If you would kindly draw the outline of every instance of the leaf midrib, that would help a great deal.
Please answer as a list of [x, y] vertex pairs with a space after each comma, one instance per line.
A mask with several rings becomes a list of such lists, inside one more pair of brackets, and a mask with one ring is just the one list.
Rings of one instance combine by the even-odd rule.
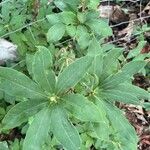
[[[69, 140], [70, 141], [72, 142], [70, 143], [74, 146], [72, 147], [76, 147], [72, 141], [71, 140], [70, 137], [66, 131], [63, 125], [61, 124], [60, 124], [64, 130]], [[62, 122], [63, 121], [61, 117], [59, 117], [59, 121]], [[61, 114], [59, 110], [58, 112], [58, 115], [61, 116], [60, 114]], [[65, 116], [64, 118], [66, 119]], [[56, 136], [56, 138], [57, 138], [57, 137]], [[59, 140], [58, 139], [58, 141], [59, 141]], [[60, 142], [61, 142], [61, 141], [60, 140]], [[63, 144], [63, 143], [62, 142], [62, 144]]]
[[[27, 89], [25, 90], [29, 91], [33, 93], [38, 93], [36, 94], [43, 96], [41, 97], [48, 98], [46, 96], [41, 93], [38, 92], [28, 88], [29, 87], [26, 87], [20, 84], [9, 79], [4, 77], [5, 76], [1, 76], [2, 79], [3, 77], [3, 79], [13, 83], [14, 84], [21, 87], [22, 88]], [[32, 81], [31, 80], [31, 82], [32, 82]], [[35, 85], [36, 85], [36, 84], [35, 83]], [[38, 86], [37, 85], [37, 87], [38, 87]]]
[[[26, 110], [30, 110], [30, 111], [34, 110], [39, 107], [40, 107], [40, 105], [42, 106], [43, 105], [47, 103], [48, 102], [42, 102], [44, 103], [39, 103], [41, 104], [37, 105], [36, 106], [29, 109], [23, 110], [20, 114], [16, 115], [15, 113], [15, 119], [14, 119], [12, 120], [16, 120], [17, 117], [18, 119], [18, 116], [23, 115], [21, 114], [25, 113]], [[10, 114], [8, 115], [13, 115], [14, 117], [14, 114]], [[7, 118], [7, 115], [6, 116]], [[5, 117], [4, 118], [5, 120]]]

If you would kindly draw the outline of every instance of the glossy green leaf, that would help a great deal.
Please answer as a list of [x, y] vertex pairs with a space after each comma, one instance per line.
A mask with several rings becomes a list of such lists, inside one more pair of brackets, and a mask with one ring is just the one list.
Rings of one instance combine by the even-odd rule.
[[107, 114], [114, 129], [116, 134], [115, 134], [118, 138], [119, 141], [117, 142], [121, 143], [119, 145], [122, 150], [130, 149], [135, 150], [137, 149], [137, 144], [138, 140], [134, 127], [131, 126], [129, 122], [122, 113], [121, 110], [120, 110], [111, 104], [108, 103], [103, 101], [104, 105], [106, 106]]
[[59, 74], [58, 79], [57, 86], [56, 84], [57, 94], [59, 93], [62, 93], [66, 91], [70, 88], [76, 85], [84, 76], [88, 70], [91, 65], [91, 64], [93, 60], [93, 58], [88, 56], [84, 56], [86, 57], [83, 57], [77, 60], [71, 64], [66, 68], [65, 68], [63, 72]]
[[43, 108], [48, 103], [46, 102], [37, 101], [32, 100], [28, 100], [28, 101], [21, 102], [17, 104], [8, 111], [8, 113], [7, 113], [2, 121], [3, 127], [5, 129], [11, 129], [15, 127], [20, 126], [22, 123], [27, 121], [29, 117], [33, 116], [35, 114]]
[[65, 33], [65, 28], [64, 24], [60, 23], [58, 24], [56, 24], [51, 27], [48, 31], [47, 36], [47, 40], [50, 42], [56, 42], [60, 40], [62, 38]]
[[38, 50], [35, 54], [34, 59], [32, 63], [32, 66], [33, 78], [42, 88], [43, 89], [48, 92], [52, 92], [54, 90], [55, 86], [55, 75], [51, 68], [52, 68], [52, 56], [50, 52], [47, 48], [40, 46], [39, 45]]
[[0, 89], [5, 92], [9, 94], [10, 95], [17, 97], [22, 97], [36, 99], [41, 99], [45, 98], [45, 94], [44, 96], [43, 92], [36, 83], [35, 83], [29, 78], [22, 73], [12, 69], [8, 68], [0, 67]]
[[65, 106], [70, 113], [77, 118], [82, 121], [97, 122], [103, 122], [103, 121], [105, 117], [105, 113], [102, 112], [104, 111], [99, 110], [95, 104], [91, 102], [86, 98], [83, 96], [79, 94], [71, 94], [69, 95], [64, 97], [65, 105]]
[[54, 135], [61, 144], [63, 145], [64, 149], [69, 150], [79, 150], [81, 145], [81, 142], [78, 131], [76, 129], [71, 123], [68, 119], [68, 117], [63, 108], [64, 107], [57, 106], [52, 110], [51, 117], [51, 128]]
[[27, 131], [25, 139], [23, 145], [23, 150], [30, 150], [28, 149], [37, 150], [41, 150], [42, 148], [42, 146], [46, 140], [47, 136], [48, 138], [48, 134], [50, 127], [51, 120], [50, 116], [50, 112], [51, 112], [50, 108], [46, 108], [45, 106], [45, 108], [41, 110], [38, 114], [36, 114], [34, 119], [30, 126], [29, 127]]

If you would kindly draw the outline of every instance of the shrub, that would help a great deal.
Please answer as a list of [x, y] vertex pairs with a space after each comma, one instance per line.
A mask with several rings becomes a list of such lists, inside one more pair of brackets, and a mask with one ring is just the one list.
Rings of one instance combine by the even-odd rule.
[[[54, 4], [59, 9], [58, 13], [53, 13], [47, 16], [50, 28], [47, 33], [47, 40], [50, 44], [49, 47], [41, 46], [37, 46], [37, 51], [33, 54], [26, 54], [26, 61], [27, 71], [22, 72], [8, 67], [0, 67], [0, 88], [4, 93], [15, 97], [16, 104], [11, 108], [2, 120], [2, 129], [3, 131], [24, 125], [24, 123], [29, 122], [29, 124], [23, 144], [23, 150], [35, 150], [61, 148], [71, 150], [88, 149], [93, 145], [96, 149], [119, 150], [136, 150], [138, 139], [134, 129], [129, 123], [121, 111], [115, 105], [116, 101], [129, 104], [142, 105], [140, 99], [149, 99], [149, 93], [138, 87], [132, 85], [132, 79], [133, 75], [141, 71], [147, 63], [143, 60], [134, 60], [125, 64], [120, 63], [119, 59], [122, 54], [122, 49], [112, 46], [109, 48], [100, 45], [99, 41], [103, 41], [104, 38], [112, 34], [111, 30], [106, 22], [98, 18], [98, 15], [94, 8], [98, 4], [91, 0], [89, 3], [77, 1], [63, 0], [55, 0]], [[67, 38], [73, 40], [71, 47], [67, 46], [62, 48], [56, 43]]]

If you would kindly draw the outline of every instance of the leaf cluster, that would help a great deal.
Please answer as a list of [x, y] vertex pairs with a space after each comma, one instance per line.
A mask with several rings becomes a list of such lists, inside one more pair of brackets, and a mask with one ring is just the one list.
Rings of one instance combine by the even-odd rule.
[[[9, 37], [19, 42], [21, 46], [25, 47], [18, 53], [23, 54], [25, 61], [23, 65], [24, 69], [16, 69], [9, 67], [0, 67], [0, 97], [12, 105], [6, 111], [4, 108], [0, 109], [2, 116], [7, 112], [1, 123], [1, 130], [4, 132], [17, 127], [22, 128], [22, 132], [26, 134], [25, 139], [20, 142], [16, 141], [10, 146], [28, 150], [46, 150], [51, 149], [82, 150], [86, 150], [93, 146], [97, 149], [118, 150], [128, 150], [126, 149], [136, 150], [138, 139], [134, 129], [129, 123], [123, 114], [123, 112], [116, 107], [114, 103], [118, 102], [137, 105], [148, 106], [148, 103], [144, 104], [140, 101], [144, 99], [149, 100], [150, 96], [148, 92], [132, 84], [133, 75], [137, 73], [142, 72], [147, 64], [145, 60], [145, 56], [139, 54], [139, 50], [143, 45], [143, 41], [140, 42], [138, 47], [127, 55], [128, 59], [135, 57], [131, 62], [123, 62], [122, 48], [117, 48], [113, 45], [108, 44], [102, 45], [104, 38], [112, 34], [112, 32], [106, 21], [99, 19], [96, 9], [98, 1], [92, 0], [55, 0], [46, 8], [40, 8], [39, 18], [45, 13], [47, 19], [44, 23], [33, 27], [29, 27], [29, 30], [22, 31]], [[18, 13], [23, 14], [30, 10], [27, 6], [32, 6], [32, 2], [26, 1], [24, 5], [28, 8], [23, 12]], [[73, 40], [62, 45], [58, 42], [64, 42], [69, 39]], [[8, 148], [4, 141], [0, 145], [6, 149]], [[17, 4], [16, 11], [21, 10]], [[46, 0], [41, 2], [45, 7]], [[34, 52], [31, 53], [30, 47]], [[3, 12], [5, 7], [9, 7], [4, 5]], [[20, 1], [21, 5], [24, 2]], [[50, 9], [49, 14], [47, 11]], [[55, 14], [53, 8], [55, 8]], [[44, 35], [44, 37], [38, 35]]]

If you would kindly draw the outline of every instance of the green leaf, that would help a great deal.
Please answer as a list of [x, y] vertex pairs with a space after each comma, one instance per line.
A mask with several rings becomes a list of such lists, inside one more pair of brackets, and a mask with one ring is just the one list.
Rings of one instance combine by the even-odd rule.
[[[10, 20], [10, 13], [9, 13], [11, 10], [12, 3], [9, 1], [6, 3], [2, 3], [1, 12], [2, 17], [5, 23], [9, 22]], [[4, 2], [4, 1], [3, 0], [3, 2]]]
[[97, 55], [96, 57], [95, 55], [91, 68], [90, 69], [90, 73], [92, 73], [93, 75], [93, 73], [97, 75], [97, 77], [99, 77], [100, 78], [102, 74], [103, 70], [103, 55]]
[[58, 79], [58, 81], [56, 85], [57, 94], [60, 93], [62, 93], [66, 91], [70, 88], [76, 85], [84, 76], [88, 70], [92, 63], [93, 59], [92, 57], [86, 56], [84, 57], [83, 57], [77, 60], [71, 64], [66, 68], [65, 68], [63, 72], [59, 74]]
[[112, 35], [112, 29], [109, 27], [108, 22], [102, 21], [104, 20], [96, 19], [91, 19], [87, 21], [86, 24], [87, 25], [92, 29], [90, 30], [94, 30], [92, 31], [98, 35], [102, 35], [100, 36], [106, 37]]
[[121, 83], [115, 86], [111, 87], [112, 86], [107, 87], [107, 89], [103, 90], [101, 94], [102, 95], [106, 98], [110, 100], [111, 101], [120, 101], [125, 103], [129, 103], [130, 105], [130, 103], [134, 104], [139, 105], [140, 103], [139, 99], [150, 99], [150, 94], [146, 91], [138, 87], [133, 85], [130, 83], [124, 82], [126, 83]]
[[9, 150], [9, 149], [8, 145], [6, 141], [2, 141], [4, 142], [0, 142], [0, 150]]
[[34, 55], [32, 54], [26, 54], [26, 63], [27, 69], [30, 75], [32, 76], [32, 64], [34, 57]]
[[60, 23], [58, 24], [56, 24], [51, 27], [48, 31], [47, 36], [47, 40], [50, 42], [56, 42], [60, 40], [62, 38], [65, 33], [65, 28], [64, 24]]
[[99, 122], [101, 123], [93, 123], [93, 129], [95, 133], [96, 134], [98, 139], [102, 140], [109, 141], [109, 139], [110, 129], [108, 128], [110, 128], [109, 125], [103, 122]]
[[135, 150], [137, 149], [137, 145], [138, 139], [134, 128], [133, 128], [125, 117], [120, 110], [111, 104], [108, 103], [103, 101], [103, 102], [106, 107], [105, 107], [107, 111], [107, 114], [110, 120], [111, 124], [114, 129], [116, 134], [114, 135], [117, 136], [119, 141], [117, 142], [121, 143], [119, 145], [122, 150], [125, 150], [130, 149]]
[[55, 87], [55, 75], [51, 68], [52, 68], [52, 56], [49, 50], [46, 48], [42, 46], [38, 46], [38, 50], [35, 54], [34, 59], [32, 65], [33, 77], [36, 82], [39, 83], [39, 84], [42, 88], [43, 89], [48, 92], [53, 92], [53, 91]]
[[147, 63], [146, 61], [130, 61], [132, 62], [128, 63], [122, 67], [122, 72], [127, 75], [131, 77], [132, 76], [137, 73], [145, 67]]
[[139, 100], [136, 96], [132, 94], [132, 92], [129, 93], [125, 91], [123, 91], [119, 89], [111, 89], [109, 90], [103, 91], [102, 95], [104, 96], [102, 97], [106, 97], [105, 98], [110, 100], [111, 101], [119, 101], [130, 104], [140, 105], [140, 101]]
[[80, 23], [83, 24], [84, 24], [84, 23], [86, 20], [86, 13], [80, 12], [78, 12], [77, 15], [77, 17]]
[[5, 126], [2, 128], [7, 129], [11, 129], [21, 125], [23, 123], [27, 121], [29, 117], [33, 116], [35, 114], [47, 105], [47, 102], [36, 101], [32, 100], [28, 100], [28, 101], [21, 102], [17, 104], [8, 111], [8, 113], [7, 113], [2, 121], [3, 126]]
[[23, 145], [23, 150], [30, 150], [28, 149], [37, 150], [41, 150], [42, 148], [42, 146], [46, 140], [48, 136], [48, 134], [50, 127], [50, 120], [51, 122], [50, 113], [51, 112], [50, 108], [46, 108], [46, 107], [42, 109], [39, 113], [35, 115], [35, 117], [33, 121], [29, 127], [27, 131], [25, 139]]
[[98, 6], [100, 2], [99, 0], [90, 0], [88, 4], [88, 7], [91, 9], [95, 9], [93, 10], [97, 9]]
[[144, 67], [147, 63], [144, 61], [132, 61], [123, 66], [121, 70], [117, 73], [114, 75], [110, 76], [103, 81], [102, 83], [102, 87], [106, 89], [109, 89], [114, 87], [122, 83], [126, 82], [130, 79], [131, 79], [133, 75], [137, 73], [144, 68]]
[[127, 55], [127, 59], [129, 59], [133, 57], [135, 57], [140, 54], [141, 50], [142, 50], [146, 43], [146, 41], [140, 41], [137, 47], [134, 49], [128, 52], [130, 53]]
[[36, 83], [35, 83], [29, 78], [22, 73], [12, 69], [4, 67], [0, 67], [0, 89], [5, 92], [9, 94], [10, 95], [17, 97], [22, 97], [36, 99], [42, 99], [46, 97], [43, 93], [43, 92]]
[[4, 93], [1, 89], [0, 91], [0, 100], [3, 99], [4, 95]]
[[103, 117], [101, 121], [102, 122], [96, 123], [92, 123], [92, 125], [93, 129], [96, 134], [98, 139], [104, 140], [108, 141], [109, 139], [110, 130], [108, 118], [107, 120], [106, 115], [106, 110], [104, 105], [103, 102], [100, 97], [96, 97], [94, 98], [95, 104], [99, 110], [103, 115]]
[[132, 93], [132, 95], [133, 95], [140, 99], [148, 99], [149, 101], [150, 97], [150, 94], [145, 90], [134, 85], [128, 83], [125, 83], [121, 84], [113, 88], [116, 89], [117, 91], [117, 89], [121, 91], [123, 91], [127, 93]]
[[77, 7], [79, 5], [80, 1], [81, 0], [75, 0], [69, 1], [71, 0], [65, 0], [65, 4], [66, 3], [72, 6]]
[[148, 111], [150, 111], [150, 102], [145, 102], [144, 104], [144, 108]]
[[118, 58], [121, 54], [122, 53], [122, 49], [120, 48], [114, 48], [108, 52], [107, 53], [105, 57], [104, 58], [103, 65], [103, 69], [104, 73], [103, 74], [103, 79], [105, 76], [105, 78], [109, 75], [113, 73], [113, 72], [117, 70], [115, 69], [119, 69], [117, 67], [118, 62]]
[[9, 150], [20, 150], [22, 145], [22, 139], [21, 141], [17, 138], [13, 139], [15, 140], [9, 142]]
[[75, 14], [73, 12], [69, 11], [64, 11], [60, 14], [62, 18], [62, 22], [67, 25], [71, 24], [75, 24], [77, 20], [77, 18]]
[[60, 13], [56, 13], [58, 14], [54, 13], [52, 14], [46, 16], [46, 17], [50, 24], [53, 25], [60, 23], [62, 23], [62, 19], [61, 18]]
[[102, 55], [103, 52], [100, 46], [100, 43], [95, 39], [97, 38], [93, 38], [90, 43], [88, 49], [88, 55], [93, 56]]
[[55, 0], [54, 3], [56, 6], [57, 7], [61, 10], [64, 11], [69, 11], [70, 10], [70, 6], [69, 8], [68, 5], [63, 1], [65, 0]]
[[90, 21], [92, 18], [92, 20], [100, 18], [99, 17], [99, 12], [94, 10], [95, 11], [91, 10], [89, 11], [86, 12], [87, 23], [89, 19]]
[[60, 10], [65, 11], [69, 11], [69, 10], [73, 11], [77, 11], [77, 7], [78, 9], [77, 5], [78, 6], [80, 1], [78, 0], [71, 0], [73, 1], [67, 0], [55, 0], [54, 2], [55, 4]]
[[101, 45], [102, 47], [103, 52], [107, 52], [115, 48], [115, 45], [107, 43]]
[[150, 53], [140, 53], [140, 54], [135, 57], [134, 57], [132, 61], [144, 61], [146, 59], [150, 58]]
[[68, 25], [67, 27], [66, 25], [66, 31], [69, 36], [74, 37], [76, 34], [77, 29], [76, 26], [72, 25]]
[[89, 46], [90, 38], [90, 34], [88, 32], [87, 28], [85, 26], [79, 25], [78, 27], [77, 25], [76, 38], [78, 43], [81, 49], [85, 49]]
[[88, 100], [88, 99], [81, 95], [77, 94], [71, 94], [67, 96], [66, 96], [63, 98], [65, 102], [65, 106], [69, 112], [77, 118], [82, 121], [97, 122], [103, 122], [103, 121], [105, 117], [105, 113], [102, 112], [104, 111], [99, 110], [96, 105]]
[[92, 65], [90, 69], [90, 71], [93, 75], [93, 73], [97, 75], [98, 77], [102, 75], [101, 74], [103, 70], [103, 52], [100, 46], [100, 43], [95, 39], [97, 38], [93, 38], [91, 41], [91, 42], [88, 48], [88, 54], [89, 56], [93, 56], [94, 58]]
[[105, 90], [114, 88], [115, 87], [120, 84], [125, 83], [123, 82], [128, 82], [128, 79], [130, 79], [126, 76], [127, 75], [121, 72], [119, 72], [114, 75], [112, 75], [108, 77], [104, 80], [103, 81], [101, 80], [102, 81], [101, 84], [101, 88], [105, 89]]
[[79, 150], [81, 145], [81, 142], [79, 134], [75, 127], [74, 127], [68, 119], [68, 117], [65, 112], [63, 108], [59, 106], [57, 106], [53, 108], [51, 115], [51, 128], [54, 135], [57, 139], [64, 147], [67, 150]]

